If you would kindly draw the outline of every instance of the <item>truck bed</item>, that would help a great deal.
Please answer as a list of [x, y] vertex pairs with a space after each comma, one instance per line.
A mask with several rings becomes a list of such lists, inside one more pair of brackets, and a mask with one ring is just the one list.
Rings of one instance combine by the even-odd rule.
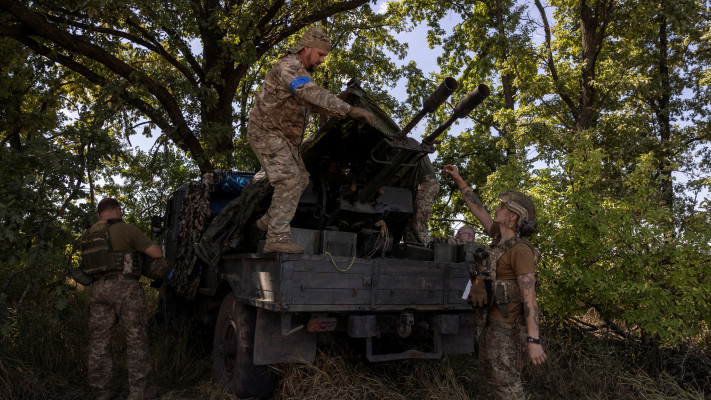
[[210, 287], [223, 280], [228, 281], [235, 290], [236, 298], [251, 305], [272, 311], [307, 312], [398, 311], [437, 311], [441, 310], [460, 311], [471, 311], [471, 307], [461, 298], [468, 279], [467, 263], [456, 263], [386, 258], [369, 259], [326, 255], [305, 255], [248, 253], [244, 254], [225, 255], [213, 276], [206, 277]]

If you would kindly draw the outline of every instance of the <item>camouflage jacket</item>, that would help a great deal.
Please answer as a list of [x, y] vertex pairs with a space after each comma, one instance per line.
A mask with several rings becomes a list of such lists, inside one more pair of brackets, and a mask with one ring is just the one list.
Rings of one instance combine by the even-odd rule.
[[336, 96], [314, 83], [311, 76], [303, 66], [298, 55], [290, 53], [281, 58], [267, 74], [264, 82], [256, 96], [254, 106], [249, 115], [249, 123], [254, 124], [261, 129], [281, 134], [296, 149], [301, 143], [310, 112], [314, 112], [344, 118], [352, 107]]

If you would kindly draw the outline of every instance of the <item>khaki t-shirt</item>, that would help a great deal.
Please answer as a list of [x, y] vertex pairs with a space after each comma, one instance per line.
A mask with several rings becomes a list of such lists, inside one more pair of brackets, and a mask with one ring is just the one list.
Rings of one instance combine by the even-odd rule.
[[[497, 265], [497, 280], [511, 280], [516, 281], [516, 277], [523, 274], [531, 273], [535, 273], [534, 252], [526, 243], [518, 242], [499, 258]], [[516, 322], [523, 311], [522, 303], [509, 303], [507, 306], [508, 316], [504, 317], [496, 305], [493, 306], [489, 313], [489, 318], [499, 321], [510, 323]]]
[[[154, 243], [137, 227], [123, 222], [114, 222], [109, 228], [112, 250], [115, 251], [133, 251], [142, 253]], [[95, 224], [90, 228], [90, 232], [96, 232], [104, 229], [105, 223], [100, 222]]]

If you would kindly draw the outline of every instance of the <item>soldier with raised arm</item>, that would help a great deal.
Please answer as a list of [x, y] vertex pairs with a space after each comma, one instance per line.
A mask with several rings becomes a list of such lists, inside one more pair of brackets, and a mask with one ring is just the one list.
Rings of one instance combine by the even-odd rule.
[[[461, 193], [467, 206], [493, 239], [487, 263], [472, 284], [474, 306], [491, 306], [481, 331], [479, 359], [482, 366], [490, 373], [498, 399], [526, 399], [520, 377], [526, 352], [533, 365], [541, 365], [546, 359], [540, 336], [539, 311], [536, 299], [536, 262], [539, 254], [524, 237], [535, 232], [535, 205], [529, 196], [517, 191], [507, 191], [499, 195], [500, 204], [492, 218], [480, 200], [461, 178], [456, 167], [452, 165], [446, 165], [443, 170], [444, 174], [451, 176]], [[487, 279], [493, 290], [488, 293], [482, 289]], [[490, 300], [487, 295], [494, 295]]]
[[292, 47], [268, 73], [262, 86], [259, 90], [250, 114], [247, 134], [250, 146], [254, 151], [263, 169], [257, 174], [265, 174], [274, 190], [270, 206], [266, 214], [257, 221], [258, 228], [267, 232], [264, 252], [303, 253], [303, 248], [293, 243], [290, 237], [290, 223], [294, 216], [301, 193], [308, 187], [309, 177], [299, 152], [310, 113], [314, 112], [342, 118], [350, 117], [365, 123], [375, 125], [375, 117], [368, 111], [349, 105], [315, 83], [310, 74], [323, 62], [330, 49], [330, 38], [319, 28], [312, 28], [303, 35], [296, 46]]

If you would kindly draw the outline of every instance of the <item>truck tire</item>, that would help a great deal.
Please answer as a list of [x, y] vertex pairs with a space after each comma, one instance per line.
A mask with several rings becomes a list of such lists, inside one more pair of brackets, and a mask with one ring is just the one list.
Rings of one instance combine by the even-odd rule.
[[215, 381], [224, 388], [226, 392], [233, 394], [241, 398], [248, 398], [253, 397], [264, 398], [271, 397], [275, 386], [277, 377], [268, 366], [256, 366], [253, 362], [253, 355], [256, 318], [256, 308], [238, 302], [231, 292], [224, 297], [219, 311], [215, 328], [213, 346], [213, 373]]

